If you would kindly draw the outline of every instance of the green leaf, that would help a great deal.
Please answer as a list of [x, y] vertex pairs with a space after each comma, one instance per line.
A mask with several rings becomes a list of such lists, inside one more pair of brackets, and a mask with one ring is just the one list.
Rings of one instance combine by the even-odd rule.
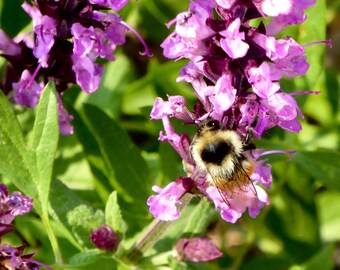
[[288, 269], [291, 270], [313, 270], [318, 269], [327, 270], [331, 270], [335, 267], [333, 259], [334, 247], [333, 245], [329, 245], [323, 248], [315, 255], [304, 264], [300, 266], [296, 265]]
[[[93, 133], [99, 145], [102, 154], [104, 158], [107, 169], [109, 173], [109, 177], [110, 182], [120, 195], [127, 201], [136, 201], [145, 204], [148, 195], [147, 184], [150, 180], [147, 166], [138, 149], [132, 142], [126, 132], [119, 126], [117, 122], [110, 118], [102, 111], [98, 108], [94, 106], [86, 104], [84, 107], [84, 111]], [[142, 208], [139, 210], [146, 210], [146, 207]]]
[[172, 270], [185, 270], [189, 269], [189, 266], [185, 264], [186, 263], [180, 261], [172, 256], [169, 256], [168, 259], [169, 266], [170, 266]]
[[[285, 253], [298, 262], [303, 262], [314, 254], [318, 250], [320, 242], [317, 214], [314, 201], [309, 199], [306, 200], [293, 190], [288, 186], [285, 186], [280, 189], [280, 195], [272, 198], [271, 203], [272, 207], [269, 209], [268, 214], [265, 220], [266, 227], [271, 231], [271, 234], [276, 236], [283, 246]], [[295, 180], [298, 181], [298, 177], [295, 176]]]
[[[1, 0], [0, 2], [0, 6], [2, 6], [0, 21], [1, 25], [1, 29], [5, 31], [8, 35], [12, 37], [18, 34], [18, 33], [24, 26], [28, 24], [30, 20], [29, 17], [22, 8], [21, 6], [23, 2], [20, 0], [15, 0], [9, 1]], [[13, 16], [15, 16], [15, 19], [13, 19]]]
[[328, 191], [318, 195], [317, 199], [318, 213], [320, 225], [321, 236], [324, 241], [340, 241], [340, 230], [339, 232], [340, 224], [340, 195], [338, 192]]
[[181, 162], [181, 160], [177, 152], [167, 143], [161, 142], [159, 146], [160, 166], [161, 166], [162, 178], [162, 182], [158, 183], [154, 183], [163, 186], [164, 186], [171, 181], [174, 181], [183, 171], [183, 166]]
[[67, 108], [74, 117], [73, 125], [74, 125], [75, 134], [82, 145], [83, 148], [92, 173], [94, 177], [93, 180], [98, 194], [105, 203], [110, 195], [111, 187], [108, 178], [109, 178], [109, 174], [107, 170], [105, 162], [101, 153], [99, 145], [94, 135], [84, 121], [84, 117], [75, 110], [71, 106]]
[[213, 208], [210, 202], [206, 199], [199, 202], [198, 204], [191, 213], [190, 217], [186, 219], [186, 223], [185, 227], [183, 231], [185, 237], [193, 237], [196, 235], [200, 235], [204, 233], [210, 223], [212, 219], [213, 214], [216, 212]]
[[203, 235], [209, 224], [216, 213], [211, 203], [207, 200], [203, 200], [196, 205], [188, 205], [181, 211], [181, 215], [179, 219], [174, 222], [171, 225], [164, 234], [159, 241], [155, 244], [155, 248], [158, 253], [164, 252], [169, 250], [169, 248], [175, 245], [179, 238], [184, 237], [190, 237], [199, 236]]
[[324, 248], [318, 253], [311, 258], [304, 266], [304, 270], [310, 270], [319, 269], [326, 270], [330, 270], [334, 269], [334, 261], [333, 259], [334, 247], [333, 245], [329, 245]]
[[[315, 5], [306, 11], [308, 18], [303, 24], [299, 25], [299, 37], [298, 42], [301, 44], [305, 44], [326, 39], [326, 21], [327, 23], [326, 14], [326, 0], [317, 0]], [[305, 82], [309, 85], [299, 85], [305, 88], [315, 90], [315, 86], [324, 70], [324, 56], [326, 45], [319, 44], [321, 45], [313, 45], [306, 48], [307, 60], [310, 65], [309, 69], [305, 76], [298, 79]]]
[[250, 269], [259, 270], [270, 270], [287, 269], [291, 265], [291, 261], [289, 258], [283, 257], [267, 257], [255, 256], [251, 259], [247, 261], [241, 266], [240, 270], [246, 270]]
[[87, 203], [78, 198], [76, 194], [59, 180], [53, 180], [52, 184], [53, 188], [51, 190], [50, 195], [51, 215], [71, 232], [75, 238], [82, 247], [94, 247], [89, 237], [92, 230], [97, 228], [104, 223], [104, 214], [102, 211], [95, 209], [87, 204]]
[[114, 61], [106, 63], [101, 83], [98, 90], [90, 95], [83, 92], [81, 92], [77, 100], [77, 104], [81, 105], [78, 107], [82, 107], [82, 104], [86, 103], [94, 105], [100, 108], [111, 117], [118, 117], [121, 111], [122, 102], [122, 98], [125, 93], [126, 89], [134, 79], [134, 68], [126, 55], [117, 54]]
[[121, 211], [118, 202], [117, 192], [115, 191], [110, 195], [106, 205], [105, 212], [105, 218], [106, 224], [108, 224], [114, 231], [119, 233], [123, 235], [125, 234], [127, 228], [125, 223], [122, 217]]
[[48, 204], [48, 200], [54, 160], [59, 138], [59, 132], [57, 108], [57, 97], [54, 83], [49, 83], [43, 91], [38, 104], [33, 131], [33, 140], [31, 146], [34, 151], [35, 149], [36, 157], [36, 166], [39, 177], [38, 189], [39, 191], [39, 197], [43, 208], [47, 214]]
[[38, 191], [36, 185], [37, 178], [35, 165], [34, 163], [35, 157], [33, 151], [29, 151], [26, 147], [20, 125], [6, 96], [0, 90], [0, 173], [7, 177], [20, 191], [36, 200], [35, 206], [38, 211], [41, 207], [38, 196]]
[[113, 270], [118, 268], [117, 263], [112, 256], [113, 255], [106, 254], [100, 251], [96, 250], [91, 250], [84, 252], [74, 255], [70, 260], [70, 265], [69, 265], [62, 269], [90, 269]]
[[2, 22], [1, 24], [2, 20], [2, 16], [3, 4], [3, 0], [1, 0], [0, 3], [0, 27], [2, 27]]
[[[106, 202], [114, 187], [120, 200], [119, 202], [123, 217], [129, 226], [127, 233], [130, 237], [140, 230], [145, 224], [149, 222], [150, 217], [146, 206], [147, 188], [151, 189], [151, 183], [147, 184], [151, 177], [147, 176], [142, 178], [143, 173], [149, 175], [144, 159], [142, 159], [138, 149], [133, 144], [129, 139], [126, 133], [104, 113], [95, 107], [91, 105], [85, 105], [95, 109], [96, 113], [89, 112], [80, 114], [70, 108], [69, 110], [75, 117], [74, 123], [75, 133], [82, 144], [84, 148], [91, 170], [95, 177], [94, 179], [98, 195]], [[109, 151], [111, 155], [115, 155], [115, 149], [119, 149], [117, 152], [118, 157], [113, 162], [106, 152]], [[131, 174], [137, 175], [140, 179], [142, 187], [135, 184], [135, 176], [130, 177]], [[134, 193], [130, 196], [126, 195], [130, 193], [125, 189], [132, 189]], [[122, 171], [118, 173], [119, 178], [116, 179], [115, 170]], [[117, 179], [120, 179], [124, 183], [122, 188]], [[138, 163], [138, 168], [132, 168], [131, 165]], [[105, 138], [113, 134], [114, 138]], [[99, 122], [103, 127], [97, 128]], [[126, 159], [130, 160], [124, 165]], [[127, 157], [121, 158], [122, 154]], [[120, 137], [125, 137], [121, 141]], [[105, 150], [106, 143], [108, 145]], [[132, 199], [134, 201], [126, 201]], [[110, 129], [104, 127], [109, 127]]]
[[319, 151], [310, 151], [312, 152], [304, 151], [299, 151], [295, 156], [296, 159], [300, 166], [305, 169], [308, 173], [319, 180], [325, 185], [329, 188], [335, 190], [340, 191], [340, 153], [338, 152], [318, 150]]

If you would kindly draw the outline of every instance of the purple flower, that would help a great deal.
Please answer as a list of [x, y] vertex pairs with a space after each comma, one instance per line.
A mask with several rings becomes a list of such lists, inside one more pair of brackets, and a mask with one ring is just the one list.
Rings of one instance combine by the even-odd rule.
[[220, 39], [221, 47], [228, 55], [230, 58], [235, 59], [240, 58], [245, 56], [249, 48], [249, 46], [246, 42], [242, 41], [245, 39], [245, 33], [243, 32], [239, 32], [241, 22], [239, 18], [238, 18], [231, 22], [227, 29], [220, 32], [220, 33], [224, 38]]
[[277, 16], [280, 14], [287, 14], [291, 10], [293, 1], [289, 0], [274, 1], [270, 0], [263, 0], [261, 1], [253, 1], [256, 3], [254, 3], [260, 11], [266, 15], [271, 16]]
[[[0, 86], [3, 92], [7, 94], [14, 89], [14, 101], [21, 105], [32, 107], [36, 105], [43, 87], [52, 79], [55, 83], [59, 95], [74, 84], [78, 84], [85, 93], [94, 93], [99, 87], [103, 71], [103, 65], [99, 63], [99, 59], [114, 61], [114, 52], [117, 46], [125, 43], [125, 34], [129, 30], [136, 34], [145, 48], [145, 54], [151, 55], [144, 41], [136, 30], [125, 23], [119, 15], [107, 12], [108, 9], [119, 10], [127, 4], [129, 0], [92, 0], [80, 1], [76, 0], [60, 1], [31, 0], [29, 4], [24, 2], [22, 7], [33, 20], [33, 37], [26, 35], [25, 40], [15, 39], [15, 42], [7, 37], [4, 32], [0, 31], [0, 49], [4, 53], [0, 54], [9, 61], [4, 80]], [[69, 127], [72, 118], [59, 106], [58, 110], [60, 123], [65, 125], [60, 127], [61, 134], [71, 134], [73, 129]]]
[[15, 269], [22, 270], [20, 269], [29, 270], [40, 270], [39, 266], [41, 266], [45, 268], [46, 269], [50, 270], [52, 269], [43, 264], [32, 259], [32, 258], [34, 254], [27, 254], [25, 255], [23, 254], [26, 247], [25, 245], [18, 247], [14, 247], [8, 244], [0, 244], [0, 268], [3, 269]]
[[214, 108], [214, 109], [210, 115], [211, 118], [217, 119], [221, 121], [223, 116], [223, 113], [229, 109], [234, 103], [236, 99], [236, 93], [237, 91], [232, 85], [231, 79], [232, 80], [231, 76], [225, 75], [221, 76], [216, 83], [214, 91], [209, 97], [209, 99]]
[[248, 81], [252, 86], [253, 91], [261, 98], [266, 99], [278, 91], [280, 88], [279, 84], [276, 82], [272, 82], [269, 65], [267, 63], [263, 62], [259, 67], [253, 67], [248, 70]]
[[299, 111], [301, 119], [303, 116], [296, 102], [292, 96], [288, 94], [284, 93], [276, 93], [268, 98], [267, 100], [263, 100], [262, 103], [265, 107], [269, 109], [268, 113], [273, 114], [273, 118], [276, 117], [275, 121], [277, 125], [286, 130], [298, 133], [301, 129], [301, 125], [297, 118], [297, 114]]
[[56, 30], [57, 22], [55, 19], [51, 18], [48, 16], [43, 16], [39, 25], [35, 26], [34, 31], [36, 35], [36, 39], [35, 41], [36, 43], [34, 48], [33, 51], [34, 56], [39, 59], [39, 63], [41, 63], [42, 67], [48, 67], [48, 55], [51, 49], [55, 42], [54, 37], [57, 33], [57, 28]]
[[[265, 185], [269, 186], [271, 181], [271, 168], [262, 166], [264, 161], [258, 161], [255, 163], [256, 173], [255, 177], [250, 176], [256, 191], [249, 189], [246, 193], [235, 189], [233, 191], [236, 195], [231, 199], [226, 202], [216, 187], [208, 185], [207, 176], [202, 174], [202, 169], [192, 162], [189, 146], [190, 142], [187, 136], [181, 136], [175, 133], [169, 120], [168, 115], [162, 118], [166, 133], [161, 132], [160, 141], [168, 141], [180, 155], [186, 163], [185, 169], [188, 176], [195, 184], [195, 188], [210, 199], [214, 203], [216, 208], [220, 211], [222, 219], [233, 223], [237, 221], [247, 209], [252, 217], [256, 217], [262, 207], [269, 204], [268, 198], [266, 193], [257, 183], [261, 184], [266, 181]], [[174, 220], [178, 218], [180, 213], [177, 208], [180, 199], [184, 193], [191, 189], [183, 185], [183, 178], [179, 178], [176, 182], [172, 182], [163, 189], [157, 186], [152, 187], [154, 191], [159, 195], [152, 195], [149, 199], [147, 203], [150, 207], [150, 212], [157, 218], [161, 220]], [[176, 107], [169, 108], [169, 103], [162, 101], [160, 102], [164, 107], [163, 111], [158, 100], [156, 100], [153, 112], [158, 111], [167, 112], [170, 116], [176, 111]], [[182, 100], [177, 97], [173, 98], [177, 100]]]
[[[275, 34], [282, 30], [285, 26], [288, 26], [294, 24], [300, 24], [305, 21], [307, 17], [304, 13], [304, 10], [314, 5], [316, 1], [316, 0], [297, 1], [295, 0], [286, 0], [283, 2], [290, 2], [290, 4], [289, 9], [285, 7], [289, 5], [284, 6], [283, 10], [272, 19], [270, 24], [268, 25], [267, 30], [268, 34], [274, 35]], [[275, 5], [271, 10], [275, 10]]]
[[242, 215], [246, 211], [247, 207], [251, 217], [255, 218], [259, 213], [263, 206], [269, 204], [267, 193], [259, 186], [255, 185], [256, 190], [256, 194], [250, 189], [246, 193], [236, 188], [232, 191], [236, 194], [232, 199], [228, 199], [228, 204], [224, 201], [220, 193], [217, 188], [213, 186], [209, 186], [206, 190], [208, 197], [214, 202], [215, 206], [220, 212], [221, 217], [226, 221], [231, 223], [235, 223]]
[[73, 134], [73, 127], [71, 124], [72, 119], [73, 121], [73, 116], [68, 113], [64, 107], [62, 101], [61, 97], [58, 95], [57, 105], [58, 111], [58, 120], [60, 132], [61, 134], [66, 135]]
[[23, 70], [21, 77], [19, 82], [13, 83], [13, 90], [15, 91], [14, 98], [15, 102], [18, 104], [32, 108], [35, 107], [39, 99], [44, 86], [42, 83], [37, 83], [32, 76], [28, 70]]
[[259, 160], [256, 164], [254, 171], [252, 175], [252, 179], [262, 185], [268, 189], [271, 187], [272, 179], [271, 169], [271, 165], [269, 164], [263, 164], [268, 160]]
[[6, 186], [0, 183], [0, 232], [8, 227], [5, 225], [10, 225], [14, 219], [18, 215], [23, 215], [31, 211], [33, 206], [33, 201], [30, 197], [24, 196], [19, 192], [14, 192], [10, 195]]
[[127, 4], [128, 4], [129, 0], [89, 0], [91, 4], [106, 5], [110, 6], [111, 9], [115, 11], [119, 11], [121, 9]]
[[8, 55], [8, 56], [20, 54], [21, 53], [21, 49], [20, 46], [7, 36], [4, 31], [0, 29], [0, 49], [4, 55]]
[[19, 247], [14, 247], [9, 244], [1, 243], [3, 235], [11, 232], [12, 227], [11, 223], [17, 215], [23, 215], [31, 211], [33, 206], [33, 202], [32, 198], [23, 195], [19, 192], [14, 192], [10, 195], [7, 188], [4, 184], [0, 184], [0, 269], [16, 269], [39, 270], [40, 265], [46, 269], [51, 270], [52, 269], [43, 264], [32, 259], [34, 254], [24, 254], [24, 251], [27, 245], [23, 245]]
[[72, 68], [76, 75], [76, 81], [80, 86], [86, 93], [92, 93], [96, 91], [98, 89], [103, 71], [103, 67], [98, 64], [94, 63], [89, 57], [83, 57], [73, 56], [72, 58], [74, 63]]
[[116, 250], [118, 246], [120, 241], [118, 235], [113, 231], [111, 227], [105, 224], [104, 224], [92, 232], [90, 238], [97, 248], [108, 251], [112, 251]]
[[[234, 223], [248, 210], [250, 217], [256, 217], [264, 206], [269, 204], [268, 196], [264, 188], [270, 188], [272, 182], [271, 167], [262, 157], [264, 150], [248, 150], [250, 133], [259, 139], [265, 131], [276, 126], [291, 132], [300, 132], [301, 126], [298, 117], [304, 118], [294, 98], [294, 93], [286, 93], [278, 81], [284, 76], [288, 78], [303, 75], [307, 72], [309, 65], [306, 60], [304, 47], [289, 37], [279, 39], [272, 36], [287, 25], [302, 23], [305, 19], [304, 10], [312, 5], [314, 1], [301, 2], [293, 0], [273, 1], [269, 0], [249, 1], [221, 0], [191, 0], [189, 10], [178, 15], [168, 26], [175, 24], [175, 29], [164, 41], [161, 46], [165, 57], [176, 59], [185, 58], [190, 62], [183, 67], [177, 80], [190, 83], [198, 100], [192, 111], [186, 108], [186, 102], [182, 96], [169, 96], [167, 101], [157, 98], [151, 113], [151, 119], [162, 119], [165, 132], [160, 132], [159, 140], [169, 142], [183, 160], [186, 177], [192, 181], [194, 187], [191, 192], [198, 192], [212, 201], [224, 220]], [[222, 130], [230, 131], [241, 140], [240, 147], [243, 157], [250, 156], [255, 166], [246, 171], [249, 182], [244, 186], [225, 183], [224, 190], [213, 181], [211, 173], [200, 165], [197, 152], [193, 157], [190, 148], [191, 143], [187, 134], [177, 134], [170, 122], [170, 116], [197, 125], [200, 131], [203, 121], [212, 120], [217, 121]], [[171, 220], [179, 216], [176, 206], [179, 197], [175, 197], [169, 209], [158, 203], [151, 204], [150, 212], [159, 218], [167, 217], [167, 211], [172, 213]], [[157, 188], [159, 201], [168, 201], [161, 194], [168, 195], [168, 188], [171, 195], [183, 192], [183, 187], [171, 182], [165, 189]], [[267, 27], [262, 22], [256, 28], [249, 22], [257, 18], [271, 21]], [[313, 92], [304, 92], [305, 95]], [[223, 179], [224, 175], [218, 176]]]
[[176, 245], [176, 250], [180, 261], [181, 260], [188, 260], [194, 262], [204, 262], [213, 260], [223, 256], [223, 254], [216, 246], [210, 238], [204, 237], [197, 237], [193, 238], [183, 238], [179, 239]]
[[180, 181], [176, 181], [169, 184], [163, 189], [157, 186], [153, 186], [151, 189], [159, 195], [153, 195], [148, 199], [147, 204], [150, 208], [150, 212], [154, 215], [154, 217], [164, 221], [171, 221], [175, 220], [180, 216], [180, 212], [178, 210], [176, 205], [180, 203], [180, 198], [185, 194], [187, 190], [185, 189]]
[[168, 96], [168, 101], [164, 101], [164, 100], [160, 98], [156, 98], [156, 100], [153, 108], [150, 115], [152, 119], [161, 119], [166, 116], [170, 116], [178, 118], [184, 120], [190, 120], [190, 118], [186, 110], [185, 111], [186, 107], [185, 99], [181, 96]]

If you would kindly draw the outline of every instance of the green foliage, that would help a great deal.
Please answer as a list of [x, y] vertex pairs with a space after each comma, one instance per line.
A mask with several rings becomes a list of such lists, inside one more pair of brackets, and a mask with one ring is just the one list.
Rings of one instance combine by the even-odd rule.
[[[340, 240], [340, 96], [339, 92], [340, 76], [335, 66], [325, 66], [324, 60], [326, 52], [324, 44], [305, 47], [310, 68], [306, 76], [292, 80], [285, 79], [282, 85], [288, 91], [320, 90], [320, 95], [298, 96], [297, 101], [306, 118], [302, 120], [303, 129], [300, 134], [290, 134], [275, 128], [256, 145], [267, 150], [277, 149], [298, 150], [290, 162], [285, 155], [270, 155], [267, 162], [273, 166], [273, 185], [269, 192], [270, 205], [266, 207], [255, 220], [245, 216], [236, 224], [228, 224], [222, 221], [212, 204], [206, 200], [193, 199], [183, 210], [179, 219], [172, 223], [166, 223], [159, 233], [160, 239], [147, 252], [137, 265], [132, 266], [130, 249], [148, 233], [152, 219], [146, 204], [153, 185], [163, 186], [183, 174], [181, 159], [169, 145], [158, 141], [159, 132], [162, 128], [161, 121], [149, 121], [149, 115], [154, 99], [158, 96], [165, 98], [167, 94], [186, 96], [190, 108], [195, 99], [189, 84], [175, 82], [184, 61], [166, 61], [158, 44], [171, 32], [163, 25], [188, 7], [188, 1], [145, 0], [130, 3], [122, 14], [124, 19], [140, 30], [146, 38], [156, 57], [147, 60], [139, 56], [132, 39], [127, 42], [126, 50], [118, 50], [115, 62], [105, 64], [105, 73], [100, 88], [95, 94], [87, 95], [74, 86], [63, 94], [67, 109], [74, 117], [74, 134], [66, 137], [59, 135], [57, 113], [57, 97], [53, 83], [47, 85], [34, 112], [34, 121], [28, 110], [20, 110], [11, 104], [8, 98], [0, 90], [0, 168], [1, 180], [10, 186], [10, 190], [18, 190], [34, 199], [34, 212], [27, 216], [18, 218], [15, 225], [17, 237], [9, 240], [15, 242], [24, 239], [36, 254], [35, 259], [52, 265], [54, 269], [166, 269], [270, 269], [310, 270], [317, 269], [333, 269], [339, 266], [334, 257], [339, 252], [337, 244]], [[283, 33], [291, 35], [303, 44], [328, 38], [326, 30], [332, 20], [338, 19], [339, 3], [331, 0], [329, 4], [318, 0], [315, 7], [309, 8], [307, 21], [299, 27], [290, 27]], [[173, 249], [179, 237], [211, 236], [226, 256], [208, 263], [191, 263], [178, 261]], [[21, 1], [0, 1], [1, 27], [12, 36], [17, 34], [30, 22], [20, 7]], [[122, 240], [117, 252], [105, 252], [96, 250], [89, 237], [91, 232], [104, 223], [112, 227]], [[189, 130], [189, 136], [196, 131], [192, 128], [173, 122], [177, 130]], [[328, 18], [327, 14], [333, 14], [334, 18]]]
[[53, 84], [48, 84], [44, 90], [38, 105], [33, 130], [33, 136], [32, 143], [27, 146], [22, 133], [21, 128], [11, 106], [1, 91], [0, 95], [1, 109], [1, 142], [0, 150], [2, 157], [0, 172], [9, 179], [22, 191], [36, 200], [35, 206], [37, 211], [46, 213], [48, 205], [48, 198], [52, 173], [52, 167], [57, 146], [59, 134], [57, 118], [56, 96]]
[[122, 215], [120, 207], [118, 203], [117, 191], [114, 191], [110, 196], [106, 204], [105, 213], [105, 218], [106, 224], [107, 224], [116, 232], [122, 235], [124, 235], [127, 229], [126, 225], [122, 217]]

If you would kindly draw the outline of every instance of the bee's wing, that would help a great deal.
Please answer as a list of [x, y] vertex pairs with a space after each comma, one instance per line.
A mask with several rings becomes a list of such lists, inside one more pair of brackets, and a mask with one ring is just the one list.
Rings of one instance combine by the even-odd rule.
[[227, 177], [222, 175], [217, 175], [212, 171], [207, 170], [211, 178], [212, 183], [218, 190], [224, 202], [228, 205], [230, 205], [229, 200], [235, 198], [238, 194], [242, 194], [247, 193], [251, 190], [256, 197], [257, 192], [255, 187], [247, 172], [239, 160], [235, 160], [235, 168], [234, 172], [231, 177]]
[[242, 161], [237, 160], [234, 162], [235, 168], [234, 173], [230, 181], [236, 185], [241, 192], [249, 192], [250, 189], [255, 196], [258, 194], [252, 180], [250, 179], [250, 175], [252, 174], [254, 166], [254, 163], [252, 162], [248, 169], [245, 169], [243, 165], [242, 166]]
[[229, 206], [230, 206], [230, 202], [227, 200], [233, 198], [229, 195], [233, 195], [229, 192], [231, 191], [227, 185], [225, 184], [227, 183], [226, 179], [224, 179], [210, 173], [209, 170], [208, 170], [211, 180], [213, 186], [215, 186], [219, 193], [223, 201]]

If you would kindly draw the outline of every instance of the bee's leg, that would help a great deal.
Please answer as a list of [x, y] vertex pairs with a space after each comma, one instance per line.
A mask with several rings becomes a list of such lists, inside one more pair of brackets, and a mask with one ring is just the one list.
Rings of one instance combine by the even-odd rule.
[[243, 150], [245, 151], [249, 150], [253, 150], [256, 149], [256, 146], [253, 141], [253, 135], [254, 137], [253, 131], [254, 131], [253, 127], [250, 127], [248, 130], [248, 131], [245, 138], [244, 143]]

